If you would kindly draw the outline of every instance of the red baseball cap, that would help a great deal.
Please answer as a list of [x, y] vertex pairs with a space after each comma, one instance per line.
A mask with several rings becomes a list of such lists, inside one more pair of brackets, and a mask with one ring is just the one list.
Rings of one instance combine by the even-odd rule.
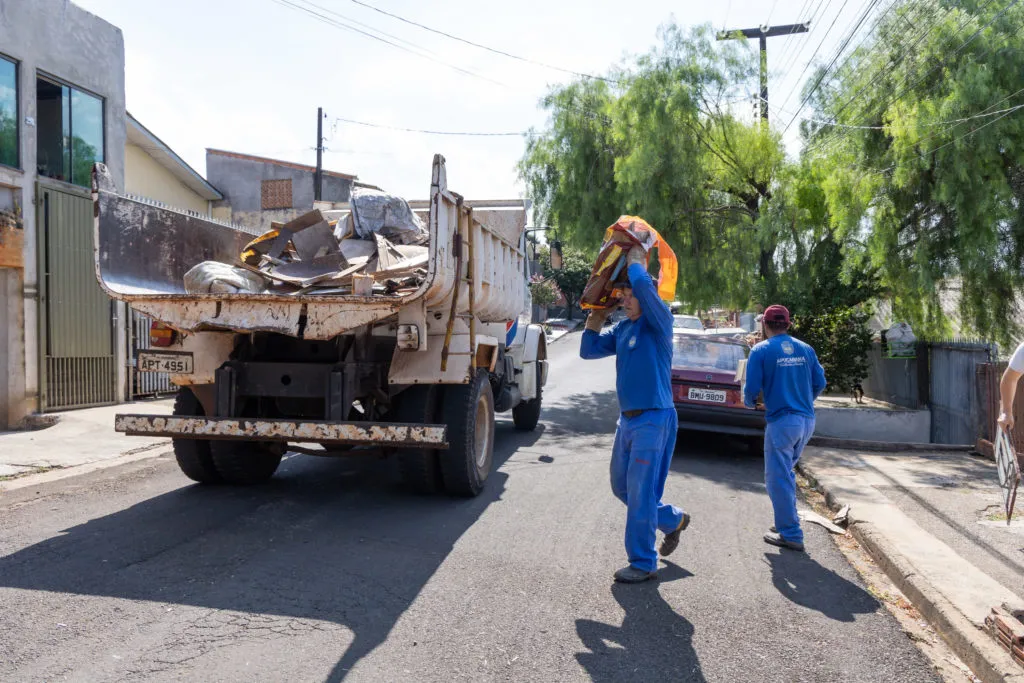
[[763, 313], [763, 320], [767, 322], [782, 322], [788, 326], [790, 323], [790, 314], [787, 308], [781, 305], [770, 305]]

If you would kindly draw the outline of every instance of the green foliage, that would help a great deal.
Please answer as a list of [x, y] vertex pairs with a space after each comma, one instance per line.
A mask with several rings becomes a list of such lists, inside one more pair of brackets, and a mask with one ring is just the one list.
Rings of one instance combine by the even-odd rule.
[[534, 282], [529, 285], [532, 300], [533, 304], [540, 306], [549, 306], [555, 303], [557, 295], [555, 290], [550, 281], [544, 280], [542, 281]]
[[640, 215], [654, 225], [673, 247], [679, 260], [679, 287], [686, 302], [695, 307], [717, 304], [747, 305], [757, 280], [774, 276], [776, 242], [773, 232], [762, 230], [761, 208], [770, 198], [784, 155], [779, 136], [764, 127], [740, 122], [727, 111], [735, 86], [755, 79], [758, 63], [741, 43], [717, 43], [709, 25], [686, 32], [672, 24], [661, 30], [662, 45], [614, 74], [621, 86], [587, 79], [554, 89], [541, 103], [551, 116], [544, 132], [532, 131], [519, 170], [536, 208], [535, 221], [559, 226], [560, 237], [583, 249], [597, 250], [605, 228], [623, 214]]
[[563, 246], [563, 259], [562, 270], [552, 271], [549, 264], [546, 269], [552, 276], [571, 306], [577, 305], [589, 278], [593, 264], [592, 259], [588, 257], [581, 250], [571, 247]]
[[[812, 122], [805, 124], [806, 160], [830, 170], [831, 179], [823, 185], [835, 222], [847, 235], [862, 230], [862, 222], [871, 228], [865, 236], [866, 252], [892, 299], [896, 316], [909, 321], [921, 335], [945, 333], [947, 323], [940, 305], [940, 290], [958, 285], [962, 290], [959, 315], [970, 331], [1005, 342], [1015, 334], [1016, 293], [1024, 286], [1024, 112], [1010, 109], [1023, 103], [1024, 73], [1024, 4], [1004, 3], [900, 0], [834, 79], [828, 79], [814, 97], [814, 119], [870, 128], [839, 128]], [[911, 46], [905, 30], [907, 22], [931, 27]]]
[[809, 344], [814, 348], [825, 371], [830, 391], [848, 392], [868, 375], [867, 355], [872, 345], [872, 336], [866, 325], [869, 316], [867, 311], [849, 307], [839, 307], [828, 311], [794, 316], [791, 335]]

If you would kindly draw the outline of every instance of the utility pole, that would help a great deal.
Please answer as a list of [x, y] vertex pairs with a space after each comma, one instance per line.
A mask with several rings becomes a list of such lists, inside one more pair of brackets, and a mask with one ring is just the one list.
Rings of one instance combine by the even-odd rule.
[[316, 151], [317, 155], [315, 176], [314, 179], [314, 200], [319, 202], [322, 198], [322, 178], [323, 174], [322, 163], [323, 141], [322, 128], [322, 123], [324, 117], [322, 107], [318, 107], [317, 138]]
[[758, 38], [760, 50], [760, 83], [761, 87], [760, 100], [761, 120], [768, 122], [768, 86], [767, 63], [767, 38], [809, 32], [810, 22], [806, 23], [774, 26], [764, 26], [757, 28], [720, 31], [717, 35], [717, 40], [737, 39], [742, 36], [749, 39]]

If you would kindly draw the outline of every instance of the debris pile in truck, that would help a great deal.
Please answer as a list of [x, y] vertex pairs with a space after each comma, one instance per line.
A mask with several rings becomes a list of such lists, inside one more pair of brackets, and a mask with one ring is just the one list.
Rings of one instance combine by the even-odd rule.
[[375, 190], [357, 188], [353, 193], [349, 211], [311, 211], [287, 223], [273, 223], [271, 230], [247, 244], [239, 258], [240, 267], [207, 260], [197, 265], [184, 276], [186, 293], [193, 294], [261, 293], [299, 295], [322, 295], [401, 296], [416, 290], [423, 282], [427, 273], [429, 233], [404, 199]]

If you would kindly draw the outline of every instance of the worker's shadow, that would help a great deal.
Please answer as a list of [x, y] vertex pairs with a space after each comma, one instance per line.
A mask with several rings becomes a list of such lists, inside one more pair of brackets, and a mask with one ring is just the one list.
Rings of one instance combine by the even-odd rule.
[[693, 644], [694, 626], [674, 610], [662, 596], [659, 584], [693, 575], [672, 563], [659, 572], [659, 580], [634, 585], [614, 584], [611, 592], [626, 613], [620, 627], [587, 619], [576, 620], [576, 630], [585, 650], [575, 656], [594, 682], [650, 681], [654, 677], [664, 681], [699, 682], [705, 681]]
[[765, 558], [771, 569], [773, 585], [781, 594], [794, 603], [819, 612], [831, 619], [843, 622], [853, 622], [857, 614], [874, 613], [881, 604], [864, 589], [833, 571], [824, 567], [805, 553], [783, 550], [779, 552], [765, 552]]

